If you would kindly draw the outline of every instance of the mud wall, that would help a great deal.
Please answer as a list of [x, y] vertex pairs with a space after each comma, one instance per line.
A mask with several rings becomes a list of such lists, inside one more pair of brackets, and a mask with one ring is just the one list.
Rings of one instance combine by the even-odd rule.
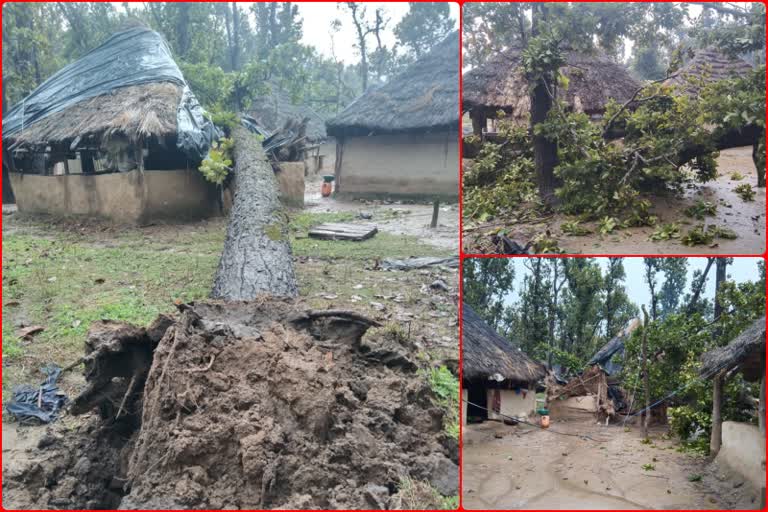
[[750, 424], [728, 421], [722, 423], [722, 445], [717, 457], [717, 462], [726, 466], [748, 480], [758, 489], [765, 487], [765, 439], [760, 434], [758, 427]]
[[[499, 393], [500, 397], [500, 414], [515, 417], [529, 417], [534, 414], [536, 406], [536, 396], [534, 392], [522, 387], [517, 393], [515, 390], [497, 389], [488, 389], [488, 399], [489, 409], [493, 409], [492, 406], [495, 402], [494, 394]], [[504, 417], [491, 410], [488, 413], [489, 419], [493, 419], [504, 420]]]
[[82, 215], [100, 217], [127, 224], [141, 224], [162, 219], [198, 219], [214, 215], [218, 210], [215, 187], [208, 183], [196, 170], [181, 170], [159, 171], [145, 170], [143, 174], [138, 171], [97, 175], [81, 175], [47, 176], [11, 173], [11, 180], [19, 211], [26, 213], [43, 213], [57, 215]]
[[466, 388], [462, 388], [462, 399], [461, 420], [463, 425], [467, 425], [467, 410], [468, 392]]
[[346, 195], [362, 195], [439, 196], [456, 197], [458, 192], [458, 135], [455, 131], [429, 134], [378, 135], [367, 137], [351, 137], [344, 140], [341, 163], [339, 192]]
[[562, 419], [572, 419], [576, 420], [587, 419], [594, 419], [597, 409], [597, 395], [587, 395], [583, 396], [572, 397], [562, 400], [554, 400], [548, 403], [548, 409], [553, 420]]

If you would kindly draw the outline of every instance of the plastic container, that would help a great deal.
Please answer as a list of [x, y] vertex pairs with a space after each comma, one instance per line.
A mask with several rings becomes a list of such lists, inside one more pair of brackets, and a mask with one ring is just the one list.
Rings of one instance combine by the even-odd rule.
[[322, 197], [328, 197], [332, 194], [333, 188], [332, 184], [334, 180], [334, 175], [323, 175], [323, 181], [321, 187], [321, 193]]

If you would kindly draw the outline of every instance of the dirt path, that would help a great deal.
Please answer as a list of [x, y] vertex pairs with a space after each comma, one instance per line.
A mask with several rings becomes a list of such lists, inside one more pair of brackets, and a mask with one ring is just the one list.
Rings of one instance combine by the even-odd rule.
[[[543, 222], [532, 222], [506, 225], [500, 218], [483, 226], [477, 226], [465, 232], [464, 244], [466, 252], [487, 252], [494, 251], [486, 234], [503, 227], [512, 239], [524, 243], [540, 233], [549, 231], [560, 247], [568, 254], [761, 254], [765, 248], [766, 204], [766, 189], [756, 189], [757, 178], [751, 155], [751, 147], [742, 147], [722, 151], [718, 160], [718, 179], [702, 185], [693, 185], [685, 191], [683, 197], [649, 197], [653, 204], [651, 213], [659, 217], [659, 224], [678, 222], [683, 235], [698, 224], [715, 225], [733, 230], [739, 237], [733, 240], [715, 239], [716, 246], [707, 245], [685, 246], [677, 239], [662, 241], [650, 241], [649, 236], [655, 231], [656, 227], [626, 228], [609, 235], [597, 234], [597, 222], [581, 222], [583, 226], [596, 232], [585, 236], [566, 236], [561, 229], [562, 224], [573, 219], [558, 215]], [[698, 200], [708, 201], [717, 205], [717, 214], [700, 222], [688, 217], [682, 212]], [[745, 202], [732, 190], [743, 183], [751, 184], [756, 194], [754, 201]], [[736, 171], [744, 177], [733, 181], [732, 176]]]
[[[627, 432], [621, 427], [603, 427], [590, 423], [555, 423], [550, 430], [575, 434], [588, 434], [592, 439], [559, 435], [528, 426], [509, 427], [493, 421], [478, 425], [471, 425], [464, 428], [463, 473], [463, 506], [469, 509], [759, 509], [759, 492], [751, 488], [749, 482], [725, 476], [717, 466], [699, 458], [677, 452], [672, 441], [662, 439], [662, 431], [652, 431], [653, 444], [642, 444], [640, 432], [634, 428]], [[643, 464], [653, 464], [654, 470], [643, 470]]]
[[[343, 200], [332, 198], [323, 198], [320, 193], [321, 179], [317, 176], [307, 181], [305, 196], [305, 211], [312, 213], [339, 212], [372, 213], [379, 230], [396, 235], [408, 235], [417, 237], [421, 242], [440, 248], [458, 252], [457, 238], [459, 233], [459, 216], [457, 204], [445, 204], [440, 207], [437, 229], [429, 228], [433, 212], [433, 205], [424, 203], [408, 204], [401, 201], [392, 202], [376, 200], [365, 201]], [[361, 218], [360, 222], [367, 222]]]

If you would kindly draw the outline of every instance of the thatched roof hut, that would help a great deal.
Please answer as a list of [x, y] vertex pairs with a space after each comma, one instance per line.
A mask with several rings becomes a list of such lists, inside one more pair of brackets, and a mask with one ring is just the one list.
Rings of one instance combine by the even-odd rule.
[[469, 380], [489, 380], [492, 376], [499, 375], [506, 380], [514, 382], [535, 382], [547, 375], [545, 367], [532, 359], [499, 334], [477, 315], [469, 305], [463, 303], [462, 330], [462, 358], [463, 378]]
[[327, 122], [327, 132], [333, 136], [412, 132], [458, 131], [459, 118], [459, 45], [458, 32], [452, 32], [428, 54], [378, 88], [371, 88], [349, 105], [333, 119]]
[[764, 376], [765, 367], [766, 329], [765, 316], [761, 316], [751, 324], [727, 345], [705, 353], [702, 357], [702, 366], [700, 370], [700, 376], [704, 378], [711, 378], [723, 371], [728, 371], [738, 368], [748, 381], [758, 381]]
[[673, 77], [665, 81], [665, 84], [679, 86], [688, 94], [697, 94], [700, 88], [697, 82], [701, 80], [705, 83], [709, 83], [745, 75], [752, 70], [752, 66], [743, 60], [727, 56], [715, 48], [709, 47], [697, 51], [691, 60], [684, 65]]
[[202, 109], [187, 85], [181, 72], [172, 57], [170, 49], [161, 35], [145, 27], [134, 27], [114, 34], [101, 45], [57, 72], [41, 84], [3, 117], [3, 141], [5, 150], [48, 151], [57, 154], [83, 148], [97, 150], [109, 139], [120, 138], [132, 145], [153, 139], [170, 147], [167, 142], [174, 144], [192, 160], [203, 160], [216, 130], [203, 115]]
[[247, 113], [262, 124], [269, 131], [276, 132], [285, 126], [289, 121], [301, 122], [307, 119], [306, 131], [307, 141], [311, 143], [319, 143], [328, 139], [325, 124], [325, 119], [308, 105], [293, 102], [289, 94], [279, 88], [275, 85], [271, 85], [270, 92], [254, 99]]
[[82, 142], [108, 139], [119, 134], [133, 141], [152, 136], [171, 136], [176, 134], [177, 124], [177, 107], [183, 94], [181, 85], [168, 82], [160, 82], [125, 87], [117, 89], [110, 93], [84, 100], [66, 109], [52, 114], [25, 127], [23, 131], [5, 137], [11, 149], [18, 147], [44, 147], [50, 145], [58, 146], [67, 144], [79, 136]]
[[[486, 63], [471, 70], [464, 75], [463, 84], [463, 110], [471, 112], [473, 119], [481, 115], [492, 119], [497, 111], [502, 110], [512, 117], [521, 121], [528, 118], [530, 110], [529, 85], [524, 73], [522, 61], [522, 49], [518, 47], [506, 50], [489, 59]], [[606, 104], [611, 98], [619, 102], [626, 102], [642, 84], [632, 77], [626, 67], [611, 60], [602, 53], [586, 53], [571, 51], [565, 53], [566, 64], [560, 69], [569, 80], [569, 88], [560, 91], [569, 107], [578, 112], [583, 112], [595, 116], [602, 115]]]

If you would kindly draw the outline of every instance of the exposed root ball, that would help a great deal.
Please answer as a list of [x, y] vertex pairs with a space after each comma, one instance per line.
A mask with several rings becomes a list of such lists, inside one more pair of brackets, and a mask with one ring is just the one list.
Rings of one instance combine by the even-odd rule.
[[[97, 503], [102, 506], [119, 504], [121, 509], [158, 508], [389, 508], [403, 501], [395, 496], [402, 481], [427, 482], [444, 495], [456, 495], [458, 486], [457, 445], [443, 430], [443, 410], [435, 406], [433, 394], [408, 357], [410, 348], [381, 329], [364, 335], [375, 322], [347, 311], [306, 311], [287, 301], [267, 299], [248, 302], [211, 302], [181, 306], [178, 320], [161, 319], [147, 331], [120, 324], [98, 323], [90, 333], [86, 357], [89, 387], [76, 401], [78, 411], [91, 407], [101, 411], [103, 428], [123, 428], [122, 443], [112, 444], [112, 465], [101, 474], [102, 485], [113, 489]], [[68, 505], [82, 506], [83, 498]]]

